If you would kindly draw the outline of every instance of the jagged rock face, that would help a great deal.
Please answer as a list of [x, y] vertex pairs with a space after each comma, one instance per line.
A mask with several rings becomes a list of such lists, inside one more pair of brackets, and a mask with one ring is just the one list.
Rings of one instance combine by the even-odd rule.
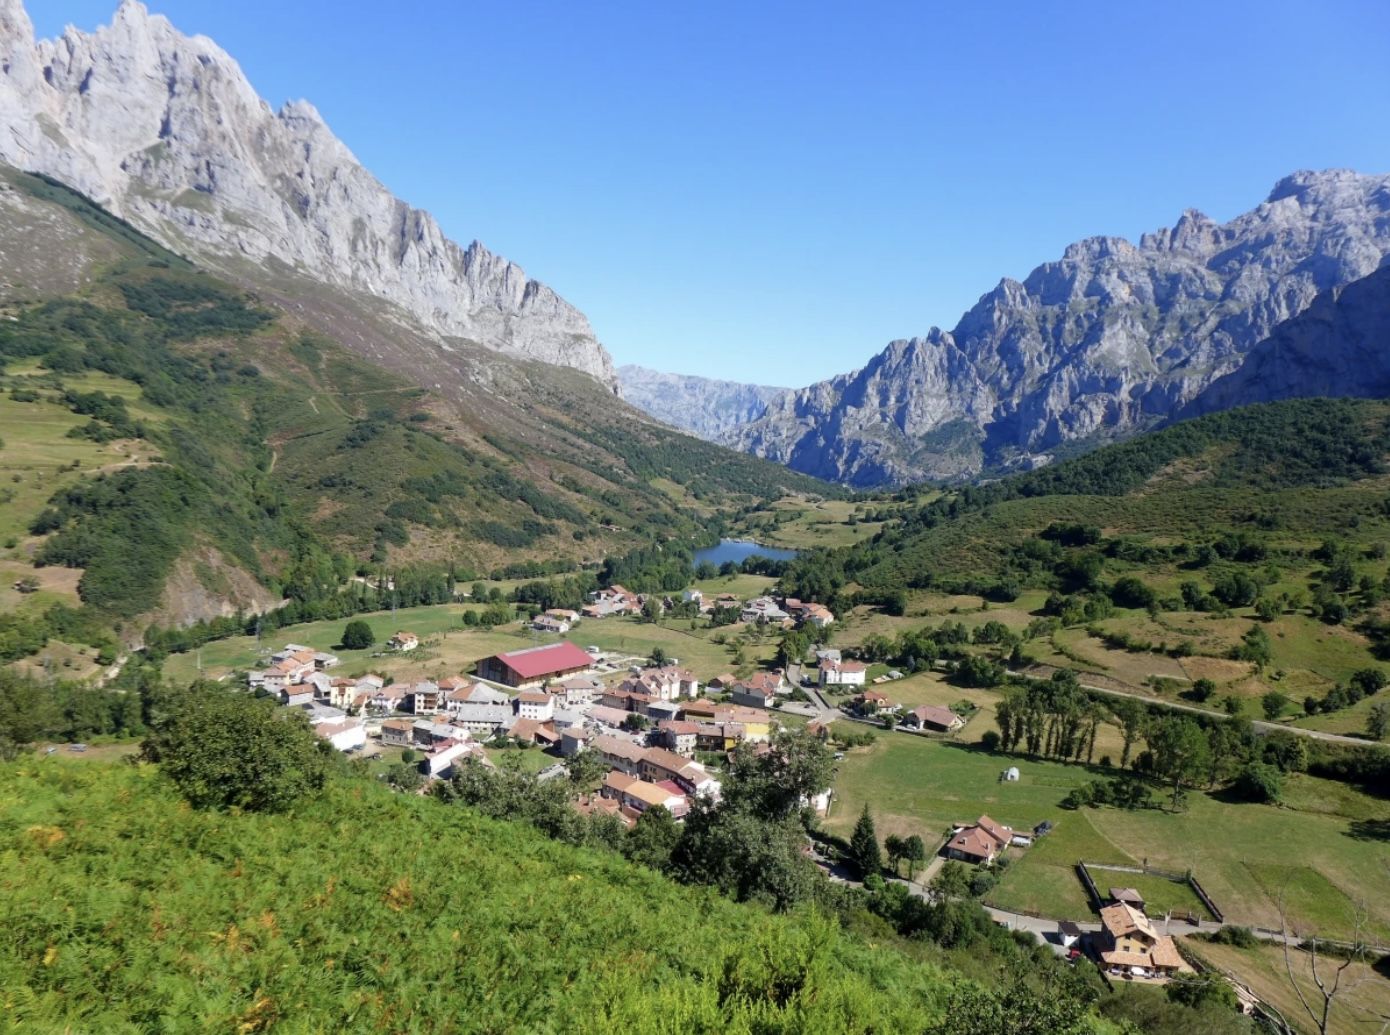
[[1390, 396], [1390, 264], [1359, 281], [1321, 293], [1305, 311], [1278, 326], [1271, 336], [1251, 350], [1239, 368], [1209, 386], [1181, 412], [1183, 418], [1231, 408], [1255, 400], [1265, 401], [1314, 396], [1345, 396], [1379, 398]]
[[659, 372], [635, 365], [624, 365], [617, 370], [622, 396], [628, 402], [665, 423], [713, 442], [724, 444], [739, 428], [763, 416], [770, 401], [786, 393], [789, 389], [745, 384], [694, 376]]
[[174, 249], [236, 278], [273, 280], [290, 274], [349, 291], [381, 311], [428, 333], [443, 347], [458, 338], [518, 356], [580, 369], [616, 388], [613, 366], [582, 313], [516, 266], [475, 242], [465, 249], [446, 238], [430, 214], [406, 206], [366, 171], [308, 103], [296, 102], [274, 112], [256, 93], [234, 60], [206, 37], [183, 37], [164, 17], [152, 16], [136, 0], [125, 0], [110, 25], [89, 35], [70, 28], [57, 40], [36, 41], [21, 0], [0, 0], [0, 161], [53, 176], [89, 195]]
[[[1144, 236], [1138, 245], [1116, 238], [1092, 238], [1070, 246], [1059, 261], [1039, 266], [1022, 283], [1006, 279], [978, 302], [949, 333], [933, 329], [925, 338], [894, 342], [864, 368], [776, 399], [763, 417], [729, 439], [741, 448], [825, 478], [865, 485], [968, 476], [987, 470], [1046, 462], [1052, 449], [1074, 442], [1120, 436], [1164, 420], [1215, 382], [1239, 369], [1252, 349], [1281, 323], [1303, 312], [1318, 295], [1370, 275], [1390, 252], [1390, 178], [1332, 171], [1296, 174], [1280, 182], [1262, 205], [1222, 226], [1190, 210], [1173, 227]], [[1235, 404], [1263, 401], [1268, 380], [1252, 379]]]

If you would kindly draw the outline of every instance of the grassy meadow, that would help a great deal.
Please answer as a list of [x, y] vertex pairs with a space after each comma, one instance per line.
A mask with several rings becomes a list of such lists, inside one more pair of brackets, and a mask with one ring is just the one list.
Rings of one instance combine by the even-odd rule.
[[[689, 629], [689, 620], [670, 619], [654, 625], [635, 618], [612, 618], [583, 621], [566, 636], [536, 634], [519, 620], [492, 628], [463, 626], [462, 614], [481, 605], [440, 604], [362, 615], [376, 634], [377, 646], [364, 650], [337, 649], [347, 618], [289, 626], [263, 634], [259, 650], [254, 636], [240, 636], [212, 642], [201, 648], [202, 677], [216, 679], [263, 664], [269, 654], [290, 642], [339, 653], [343, 674], [374, 672], [402, 681], [467, 673], [478, 660], [491, 654], [564, 640], [609, 651], [642, 657], [659, 647], [705, 680], [735, 668], [737, 628], [722, 629], [730, 643], [720, 646], [711, 638], [722, 630]], [[172, 680], [187, 681], [198, 677], [199, 651], [169, 656], [163, 669]], [[767, 663], [775, 656], [777, 640], [769, 635], [743, 645], [746, 665]], [[383, 643], [397, 630], [413, 632], [422, 640], [419, 648], [407, 654], [383, 653]]]
[[[1285, 895], [1291, 919], [1300, 929], [1335, 935], [1350, 931], [1355, 904], [1363, 902], [1370, 913], [1370, 929], [1382, 940], [1390, 939], [1390, 851], [1384, 841], [1358, 834], [1357, 822], [1384, 816], [1385, 804], [1346, 785], [1302, 775], [1290, 777], [1285, 807], [1228, 803], [1201, 793], [1191, 794], [1187, 811], [1096, 809], [1062, 810], [1057, 803], [1070, 790], [1107, 770], [989, 753], [961, 745], [897, 734], [880, 736], [873, 746], [853, 750], [840, 763], [835, 787], [838, 801], [826, 825], [846, 835], [866, 802], [874, 812], [879, 833], [918, 834], [935, 844], [953, 821], [972, 821], [984, 812], [1015, 829], [1029, 829], [1046, 818], [1056, 829], [1018, 857], [989, 898], [990, 904], [1062, 918], [1085, 919], [1090, 911], [1073, 868], [1078, 859], [1106, 863], [1143, 863], [1174, 872], [1193, 871], [1232, 923], [1276, 926], [1279, 895]], [[998, 774], [1009, 765], [1018, 765], [1022, 778], [1018, 783], [1000, 783]]]

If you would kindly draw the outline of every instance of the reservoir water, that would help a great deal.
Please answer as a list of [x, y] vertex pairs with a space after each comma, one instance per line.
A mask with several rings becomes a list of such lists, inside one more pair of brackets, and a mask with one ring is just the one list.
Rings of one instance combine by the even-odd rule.
[[772, 547], [745, 540], [723, 539], [716, 545], [694, 552], [694, 562], [696, 566], [708, 561], [717, 567], [729, 561], [740, 564], [749, 557], [756, 555], [773, 560], [789, 560], [797, 557], [797, 551]]

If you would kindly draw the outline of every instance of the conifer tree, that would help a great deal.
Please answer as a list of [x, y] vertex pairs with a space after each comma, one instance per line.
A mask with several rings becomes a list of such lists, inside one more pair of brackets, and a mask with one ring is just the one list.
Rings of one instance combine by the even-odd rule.
[[858, 870], [862, 878], [879, 874], [882, 869], [882, 856], [871, 814], [866, 804], [851, 836], [849, 850], [849, 860]]

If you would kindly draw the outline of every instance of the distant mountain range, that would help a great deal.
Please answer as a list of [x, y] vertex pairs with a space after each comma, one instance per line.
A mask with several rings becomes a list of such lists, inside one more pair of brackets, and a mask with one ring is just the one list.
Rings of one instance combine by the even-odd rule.
[[[1181, 415], [1299, 395], [1374, 395], [1386, 391], [1390, 331], [1383, 266], [1390, 251], [1390, 177], [1329, 171], [1298, 173], [1280, 181], [1262, 204], [1222, 226], [1190, 209], [1171, 228], [1142, 236], [1138, 246], [1121, 238], [1089, 238], [1068, 247], [1060, 260], [1037, 267], [1023, 282], [1004, 279], [948, 332], [933, 328], [923, 336], [896, 341], [856, 371], [769, 399], [765, 412], [733, 431], [721, 426], [718, 440], [820, 477], [859, 486], [966, 478], [1048, 462], [1057, 456], [1128, 435]], [[632, 400], [663, 420], [678, 422], [667, 400], [687, 405], [676, 392], [654, 399], [634, 392]], [[735, 398], [737, 386], [727, 386], [722, 398]]]
[[789, 389], [745, 384], [732, 381], [660, 372], [636, 365], [623, 365], [617, 372], [622, 395], [627, 401], [671, 425], [710, 441], [723, 444], [735, 437], [742, 427], [763, 416], [770, 401], [786, 393]]

